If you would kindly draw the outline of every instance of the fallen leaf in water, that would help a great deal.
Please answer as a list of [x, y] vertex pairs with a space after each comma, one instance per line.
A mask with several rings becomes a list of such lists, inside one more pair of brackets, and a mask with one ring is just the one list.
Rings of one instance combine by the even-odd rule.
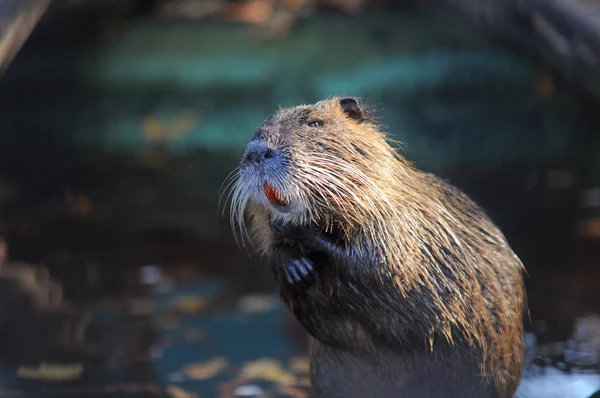
[[296, 381], [296, 386], [307, 388], [310, 388], [311, 386], [310, 378], [308, 377], [298, 377]]
[[197, 398], [197, 395], [193, 393], [188, 392], [177, 386], [173, 385], [168, 385], [166, 389], [166, 390], [170, 397], [175, 398]]
[[145, 118], [142, 122], [142, 130], [145, 138], [150, 141], [158, 141], [162, 140], [163, 136], [164, 127], [162, 122], [154, 116], [150, 115]]
[[83, 373], [84, 368], [81, 363], [65, 365], [48, 363], [42, 362], [37, 368], [25, 366], [20, 366], [17, 371], [17, 376], [23, 378], [41, 380], [49, 380], [58, 381], [73, 380], [79, 378]]
[[291, 371], [295, 373], [299, 373], [308, 374], [310, 366], [309, 359], [305, 357], [295, 357], [290, 360], [290, 366]]
[[206, 362], [190, 364], [184, 367], [183, 372], [187, 377], [193, 380], [204, 380], [212, 378], [216, 376], [220, 373], [227, 368], [228, 364], [226, 359], [223, 357], [216, 357]]
[[194, 313], [200, 311], [206, 307], [206, 299], [200, 296], [189, 296], [177, 299], [176, 299], [172, 306], [175, 311], [187, 313]]
[[199, 119], [199, 115], [195, 111], [191, 110], [184, 110], [174, 117], [170, 123], [166, 132], [166, 136], [168, 140], [173, 141], [178, 139], [188, 134], [195, 128], [198, 123]]
[[265, 358], [247, 363], [242, 369], [241, 373], [241, 377], [245, 379], [254, 380], [259, 379], [274, 382], [280, 385], [293, 385], [296, 379], [295, 379], [294, 375], [289, 372], [282, 367], [279, 361], [267, 358]]
[[185, 110], [174, 116], [171, 120], [162, 120], [152, 115], [145, 117], [142, 121], [142, 130], [144, 138], [151, 142], [164, 142], [175, 141], [189, 134], [195, 127], [198, 123], [199, 119], [199, 115], [193, 110]]
[[241, 298], [238, 305], [240, 310], [245, 313], [260, 313], [269, 311], [277, 307], [278, 303], [277, 298], [273, 296], [269, 295], [249, 295]]

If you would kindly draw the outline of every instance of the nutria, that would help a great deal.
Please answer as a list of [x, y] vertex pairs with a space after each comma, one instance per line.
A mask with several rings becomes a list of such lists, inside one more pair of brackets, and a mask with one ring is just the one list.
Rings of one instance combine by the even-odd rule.
[[355, 98], [333, 98], [313, 104], [281, 110], [263, 122], [247, 146], [232, 183], [231, 224], [269, 260], [284, 302], [311, 336], [311, 376], [313, 397], [512, 397], [519, 383], [523, 366], [523, 313], [525, 306], [522, 264], [496, 226], [473, 201], [452, 185], [431, 174], [419, 170], [397, 153], [377, 122]]

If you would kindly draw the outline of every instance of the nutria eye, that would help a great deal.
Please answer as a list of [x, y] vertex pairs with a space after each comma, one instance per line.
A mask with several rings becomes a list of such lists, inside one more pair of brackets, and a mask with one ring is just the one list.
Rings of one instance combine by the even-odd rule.
[[321, 127], [323, 126], [323, 122], [319, 120], [312, 120], [314, 121], [309, 121], [308, 124], [311, 127]]

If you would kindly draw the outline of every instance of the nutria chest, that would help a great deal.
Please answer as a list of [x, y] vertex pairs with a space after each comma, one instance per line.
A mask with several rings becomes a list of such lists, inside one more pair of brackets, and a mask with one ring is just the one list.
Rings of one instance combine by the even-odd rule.
[[[312, 255], [316, 276], [314, 284], [304, 289], [295, 289], [283, 284], [279, 294], [297, 319], [312, 337], [310, 350], [312, 397], [334, 398], [373, 397], [391, 398], [398, 397], [432, 398], [436, 397], [459, 398], [472, 397], [476, 398], [499, 397], [492, 380], [481, 378], [480, 355], [467, 345], [457, 341], [455, 345], [450, 345], [440, 338], [434, 344], [433, 348], [427, 344], [420, 329], [419, 315], [410, 313], [411, 309], [402, 305], [400, 297], [394, 307], [388, 305], [390, 292], [384, 292], [385, 287], [377, 287], [375, 281], [354, 283], [342, 265], [334, 262], [325, 263], [324, 257]], [[414, 327], [407, 328], [407, 322]]]

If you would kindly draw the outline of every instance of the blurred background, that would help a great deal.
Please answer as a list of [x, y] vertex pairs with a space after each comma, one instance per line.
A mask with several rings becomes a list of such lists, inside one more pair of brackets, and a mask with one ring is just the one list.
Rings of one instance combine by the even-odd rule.
[[405, 156], [420, 167], [448, 179], [481, 204], [503, 231], [528, 270], [527, 365], [518, 397], [589, 397], [600, 389], [600, 155], [599, 116], [600, 11], [591, 2], [463, 0], [0, 0], [0, 387], [0, 397], [308, 397], [307, 335], [279, 301], [272, 278], [264, 262], [235, 246], [226, 208], [218, 203], [223, 181], [234, 168], [257, 125], [279, 107], [314, 102], [332, 95], [361, 96], [371, 103], [392, 137], [405, 143]]

